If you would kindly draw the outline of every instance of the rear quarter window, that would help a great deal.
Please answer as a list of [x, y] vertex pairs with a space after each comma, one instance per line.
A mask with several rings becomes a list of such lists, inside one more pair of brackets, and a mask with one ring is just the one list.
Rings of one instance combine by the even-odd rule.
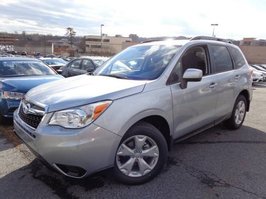
[[246, 64], [245, 57], [244, 59], [242, 52], [241, 54], [240, 50], [237, 49], [232, 47], [229, 47], [229, 50], [231, 54], [234, 61], [234, 64], [236, 69], [240, 68]]
[[210, 46], [210, 47], [213, 65], [215, 70], [215, 73], [223, 72], [228, 71], [233, 69], [233, 65], [231, 57], [228, 50], [225, 46], [213, 45]]

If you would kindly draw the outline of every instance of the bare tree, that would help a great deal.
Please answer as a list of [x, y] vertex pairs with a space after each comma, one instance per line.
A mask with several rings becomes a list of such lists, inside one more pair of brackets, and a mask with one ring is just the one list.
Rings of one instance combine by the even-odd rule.
[[74, 37], [76, 34], [76, 33], [72, 27], [69, 27], [66, 29], [67, 31], [65, 35], [68, 37], [70, 45], [72, 46], [73, 44]]

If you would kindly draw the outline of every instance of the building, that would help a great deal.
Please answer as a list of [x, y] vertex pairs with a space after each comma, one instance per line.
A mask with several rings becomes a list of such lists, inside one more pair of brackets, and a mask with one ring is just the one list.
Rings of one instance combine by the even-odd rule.
[[51, 53], [58, 56], [63, 56], [67, 57], [70, 56], [74, 56], [76, 55], [78, 50], [76, 46], [69, 44], [67, 39], [63, 39], [59, 40], [50, 40], [47, 42], [51, 44]]
[[259, 40], [255, 38], [242, 38], [244, 39], [240, 41], [240, 45], [239, 46], [244, 54], [247, 60], [250, 64], [266, 64], [266, 40]]
[[266, 40], [253, 38], [242, 38], [244, 39], [240, 41], [240, 46], [266, 46]]
[[16, 38], [10, 35], [2, 34], [0, 34], [0, 51], [13, 51], [14, 49], [14, 45], [16, 41]]
[[86, 53], [90, 54], [91, 55], [101, 55], [110, 56], [116, 54], [131, 45], [135, 44], [136, 43], [132, 42], [132, 39], [128, 37], [123, 37], [120, 35], [112, 36], [108, 36], [104, 34], [101, 38], [101, 36], [93, 35], [85, 36]]

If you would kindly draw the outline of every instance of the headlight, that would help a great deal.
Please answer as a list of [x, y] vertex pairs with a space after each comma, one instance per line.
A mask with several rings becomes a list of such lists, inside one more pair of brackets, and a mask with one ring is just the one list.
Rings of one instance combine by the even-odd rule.
[[26, 94], [22, 93], [16, 92], [3, 91], [2, 93], [1, 91], [1, 97], [4, 99], [10, 99], [21, 100], [24, 96]]
[[102, 101], [104, 102], [100, 102], [75, 108], [59, 111], [54, 113], [49, 123], [51, 125], [56, 125], [61, 126], [65, 128], [80, 128], [84, 127], [88, 125], [98, 118], [108, 107], [111, 103], [111, 101]]

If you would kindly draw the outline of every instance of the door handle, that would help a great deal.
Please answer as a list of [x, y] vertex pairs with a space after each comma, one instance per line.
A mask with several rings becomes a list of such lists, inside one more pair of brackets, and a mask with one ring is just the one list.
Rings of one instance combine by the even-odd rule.
[[239, 80], [240, 76], [241, 75], [236, 75], [235, 78], [235, 80]]
[[217, 85], [217, 83], [211, 83], [209, 86], [209, 88], [215, 88]]

